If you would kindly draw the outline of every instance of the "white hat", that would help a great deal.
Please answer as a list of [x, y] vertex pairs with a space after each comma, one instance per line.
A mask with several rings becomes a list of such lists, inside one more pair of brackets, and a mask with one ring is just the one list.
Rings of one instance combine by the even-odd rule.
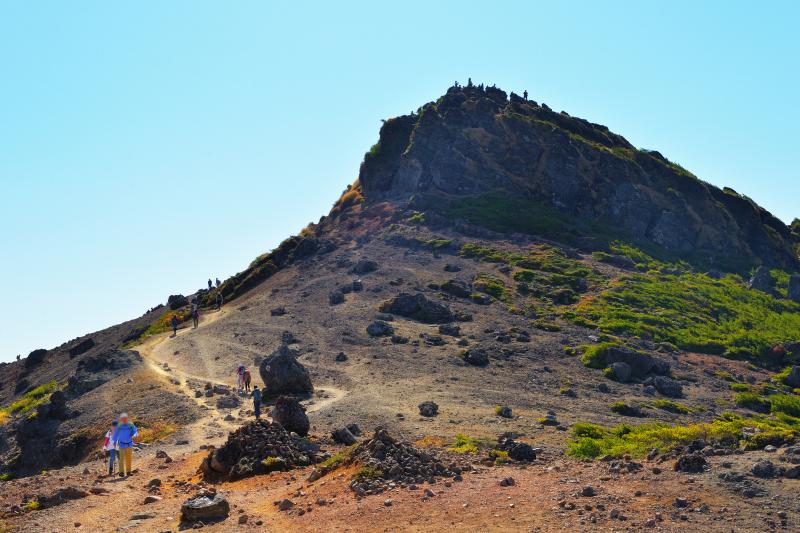
[[121, 419], [125, 418], [129, 418], [127, 413], [124, 412], [120, 414], [119, 418]]

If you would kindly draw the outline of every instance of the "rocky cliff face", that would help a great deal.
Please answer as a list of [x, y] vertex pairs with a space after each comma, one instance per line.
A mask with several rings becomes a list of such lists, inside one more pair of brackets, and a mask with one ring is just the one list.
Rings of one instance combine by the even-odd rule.
[[[524, 219], [536, 212], [543, 216], [552, 210], [559, 220], [576, 221], [604, 236], [652, 244], [672, 255], [706, 265], [741, 271], [760, 264], [793, 268], [798, 264], [791, 231], [785, 224], [749, 199], [729, 189], [722, 190], [704, 182], [655, 151], [640, 150], [605, 127], [552, 109], [495, 88], [469, 85], [451, 87], [444, 96], [409, 115], [387, 120], [381, 129], [379, 142], [366, 155], [358, 177], [366, 201], [427, 199], [427, 204], [480, 220], [482, 213], [458, 208], [464, 204], [510, 214], [505, 229], [532, 232], [526, 223], [516, 227], [513, 219]], [[513, 203], [514, 209], [504, 210], [503, 202]]]

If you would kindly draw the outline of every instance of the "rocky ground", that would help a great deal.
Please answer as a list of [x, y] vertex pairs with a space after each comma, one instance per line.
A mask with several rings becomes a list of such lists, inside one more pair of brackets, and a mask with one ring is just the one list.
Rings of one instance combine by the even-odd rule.
[[[770, 374], [742, 363], [712, 356], [661, 350], [653, 344], [649, 352], [669, 365], [682, 390], [681, 402], [694, 409], [685, 415], [646, 407], [646, 421], [611, 412], [611, 402], [644, 403], [666, 396], [638, 380], [621, 384], [582, 364], [567, 348], [599, 342], [593, 331], [558, 320], [558, 332], [535, 327], [531, 317], [511, 312], [501, 300], [460, 297], [441, 288], [450, 279], [468, 284], [485, 274], [513, 283], [504, 265], [462, 257], [455, 246], [413, 245], [437, 239], [484, 244], [514, 252], [537, 243], [523, 238], [485, 240], [412, 226], [388, 224], [392, 211], [375, 212], [337, 237], [335, 249], [282, 269], [252, 291], [216, 311], [205, 312], [199, 329], [182, 329], [176, 337], [160, 333], [133, 347], [143, 362], [77, 400], [83, 413], [106, 404], [130, 412], [135, 419], [158, 413], [175, 427], [134, 454], [136, 471], [130, 479], [103, 478], [103, 463], [95, 460], [1, 484], [0, 531], [172, 531], [200, 525], [207, 530], [387, 531], [474, 530], [511, 531], [763, 531], [800, 529], [799, 481], [782, 476], [759, 461], [768, 460], [775, 468], [793, 466], [791, 448], [745, 452], [711, 449], [700, 452], [709, 464], [698, 473], [675, 472], [675, 458], [584, 462], [564, 455], [569, 426], [583, 420], [609, 425], [647, 421], [682, 423], [709, 420], [724, 411], [737, 411], [726, 376], [735, 375], [743, 381], [764, 382]], [[215, 479], [201, 474], [210, 446], [221, 448], [230, 433], [252, 419], [251, 402], [231, 389], [237, 364], [248, 364], [260, 386], [259, 369], [267, 357], [288, 349], [308, 371], [314, 390], [300, 398], [310, 421], [308, 441], [320, 455], [305, 463], [298, 458], [292, 470]], [[369, 459], [331, 461], [350, 450], [330, 438], [332, 432], [354, 423], [364, 431], [356, 440], [363, 443], [379, 425], [403, 445], [397, 457], [413, 455], [427, 469], [418, 481], [415, 474], [369, 482]], [[504, 433], [535, 449], [535, 460], [494, 465], [485, 455], [450, 451], [457, 433], [491, 443]], [[228, 517], [181, 521], [181, 504], [196, 497], [220, 508], [223, 497], [229, 509]], [[609, 278], [619, 275], [623, 269], [580, 254], [577, 258]], [[422, 460], [407, 445], [442, 460]]]

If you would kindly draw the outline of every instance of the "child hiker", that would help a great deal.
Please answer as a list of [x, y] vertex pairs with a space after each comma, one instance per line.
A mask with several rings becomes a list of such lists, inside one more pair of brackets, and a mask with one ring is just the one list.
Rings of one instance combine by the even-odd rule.
[[112, 441], [112, 439], [118, 425], [116, 420], [111, 423], [111, 427], [105, 436], [105, 442], [104, 440], [103, 450], [108, 453], [108, 477], [113, 475], [115, 460], [118, 453]]
[[113, 443], [119, 450], [120, 476], [129, 476], [131, 472], [132, 454], [132, 447], [135, 441], [138, 437], [138, 431], [135, 425], [129, 421], [128, 413], [121, 413], [119, 419], [118, 425], [111, 439]]

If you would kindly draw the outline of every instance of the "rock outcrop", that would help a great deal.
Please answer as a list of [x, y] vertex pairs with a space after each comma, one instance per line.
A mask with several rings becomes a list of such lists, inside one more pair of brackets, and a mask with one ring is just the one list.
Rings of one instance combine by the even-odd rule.
[[273, 396], [285, 394], [310, 394], [314, 389], [308, 371], [296, 358], [298, 353], [283, 343], [276, 351], [260, 363], [259, 371], [265, 386], [264, 393]]
[[[437, 100], [424, 105], [415, 113], [386, 120], [380, 131], [379, 141], [365, 157], [358, 178], [367, 202], [390, 200], [404, 202], [413, 197], [417, 207], [433, 206], [448, 216], [467, 219], [496, 231], [553, 232], [575, 223], [583, 229], [599, 225], [632, 240], [658, 246], [667, 253], [692, 261], [743, 272], [758, 264], [795, 269], [798, 263], [790, 227], [746, 197], [704, 182], [657, 152], [638, 149], [608, 128], [528, 100], [508, 95], [497, 87], [455, 86]], [[524, 213], [552, 211], [556, 229], [524, 223]]]

